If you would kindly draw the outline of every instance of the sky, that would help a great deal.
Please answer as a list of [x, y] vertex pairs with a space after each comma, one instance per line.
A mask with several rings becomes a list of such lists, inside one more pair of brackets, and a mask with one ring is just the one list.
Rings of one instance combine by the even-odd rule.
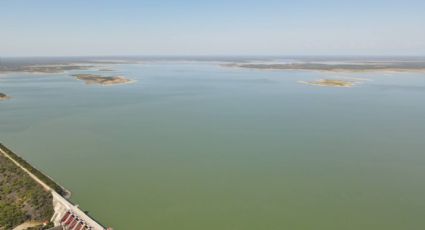
[[402, 55], [425, 56], [425, 0], [417, 0], [292, 0], [164, 0], [71, 0], [0, 0], [0, 56], [84, 56], [115, 55], [308, 55]]

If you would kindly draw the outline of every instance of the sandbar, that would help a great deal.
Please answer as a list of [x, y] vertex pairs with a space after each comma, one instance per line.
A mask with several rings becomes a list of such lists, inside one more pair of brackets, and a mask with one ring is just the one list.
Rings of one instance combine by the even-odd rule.
[[332, 79], [318, 79], [320, 80], [312, 81], [299, 81], [299, 83], [311, 85], [315, 86], [330, 87], [340, 87], [349, 88], [354, 86], [357, 82], [355, 81], [340, 80]]

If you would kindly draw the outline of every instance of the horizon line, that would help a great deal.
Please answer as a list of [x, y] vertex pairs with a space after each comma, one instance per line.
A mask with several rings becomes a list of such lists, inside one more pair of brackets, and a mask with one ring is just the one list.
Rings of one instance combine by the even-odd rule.
[[165, 57], [278, 57], [282, 58], [303, 57], [421, 57], [425, 58], [425, 54], [421, 55], [390, 54], [386, 55], [366, 54], [291, 54], [287, 55], [269, 54], [271, 55], [263, 54], [127, 54], [119, 54], [97, 55], [88, 55], [84, 54], [82, 55], [3, 55], [5, 56], [0, 55], [0, 58], [84, 58], [103, 57], [101, 58], [110, 57]]

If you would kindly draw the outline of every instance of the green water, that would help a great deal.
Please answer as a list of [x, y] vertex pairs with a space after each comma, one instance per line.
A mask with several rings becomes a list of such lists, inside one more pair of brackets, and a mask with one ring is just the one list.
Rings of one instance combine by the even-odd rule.
[[[257, 229], [326, 230], [390, 230], [425, 229], [425, 75], [416, 73], [383, 74], [375, 73], [341, 74], [295, 71], [261, 71], [226, 68], [212, 64], [192, 63], [151, 63], [140, 65], [115, 65], [116, 72], [137, 80], [136, 84], [107, 87], [85, 85], [66, 74], [39, 75], [13, 74], [0, 76], [0, 90], [12, 96], [11, 100], [0, 102], [0, 140], [74, 193], [72, 199], [102, 223], [115, 229], [244, 230]], [[371, 80], [353, 88], [325, 88], [299, 84], [299, 80], [307, 81], [326, 77], [359, 77]]]

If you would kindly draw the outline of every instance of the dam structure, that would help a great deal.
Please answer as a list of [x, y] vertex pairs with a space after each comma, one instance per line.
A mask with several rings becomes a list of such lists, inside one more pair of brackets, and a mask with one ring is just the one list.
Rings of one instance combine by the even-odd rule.
[[[25, 172], [40, 185], [47, 191], [51, 193], [54, 211], [54, 213], [50, 221], [55, 225], [51, 230], [112, 230], [112, 228], [107, 228], [102, 225], [89, 216], [76, 205], [72, 203], [62, 195], [50, 186], [44, 181], [33, 173], [32, 170], [38, 170], [34, 168], [28, 169], [28, 165], [26, 168], [18, 161], [22, 161], [22, 159], [10, 150], [4, 146], [5, 145], [0, 144], [0, 153], [2, 154], [10, 160]], [[70, 193], [66, 191], [66, 197], [70, 197]], [[44, 176], [48, 179], [50, 177]]]

